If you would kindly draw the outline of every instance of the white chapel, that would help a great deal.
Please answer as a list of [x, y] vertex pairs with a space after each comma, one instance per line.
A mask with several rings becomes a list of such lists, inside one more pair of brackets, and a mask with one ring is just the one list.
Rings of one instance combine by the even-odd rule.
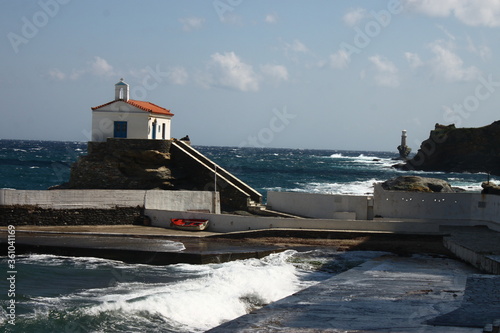
[[174, 115], [169, 110], [149, 102], [129, 99], [129, 85], [121, 79], [115, 86], [115, 100], [96, 107], [92, 107], [92, 141], [105, 141], [109, 138], [151, 139], [170, 139], [171, 135], [170, 129], [171, 123], [171, 119]]

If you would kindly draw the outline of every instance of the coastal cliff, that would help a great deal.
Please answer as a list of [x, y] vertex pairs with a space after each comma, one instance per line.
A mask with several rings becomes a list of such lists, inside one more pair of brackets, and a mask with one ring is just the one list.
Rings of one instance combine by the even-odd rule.
[[478, 128], [456, 128], [454, 124], [447, 126], [436, 124], [435, 129], [430, 132], [429, 138], [422, 143], [416, 155], [404, 164], [397, 165], [394, 167], [404, 170], [438, 171], [449, 172], [466, 172], [477, 173], [481, 172], [488, 173], [495, 175], [500, 175], [500, 121], [496, 121], [489, 125]]

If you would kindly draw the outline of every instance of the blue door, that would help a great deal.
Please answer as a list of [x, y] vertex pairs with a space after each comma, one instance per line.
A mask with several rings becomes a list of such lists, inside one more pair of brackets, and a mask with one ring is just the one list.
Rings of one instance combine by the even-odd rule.
[[127, 138], [127, 122], [125, 121], [115, 121], [114, 124], [114, 138]]
[[153, 121], [152, 128], [152, 139], [156, 139], [156, 124], [157, 126], [156, 120], [154, 123]]

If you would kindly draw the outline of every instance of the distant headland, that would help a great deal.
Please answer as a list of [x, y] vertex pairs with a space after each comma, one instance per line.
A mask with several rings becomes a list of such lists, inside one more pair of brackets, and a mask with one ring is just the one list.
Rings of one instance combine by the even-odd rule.
[[447, 172], [457, 172], [486, 173], [494, 175], [500, 175], [500, 121], [496, 121], [491, 124], [483, 127], [475, 128], [456, 128], [454, 124], [448, 126], [436, 124], [434, 130], [431, 130], [429, 138], [422, 143], [417, 153], [405, 163], [393, 166], [402, 170], [440, 171]]

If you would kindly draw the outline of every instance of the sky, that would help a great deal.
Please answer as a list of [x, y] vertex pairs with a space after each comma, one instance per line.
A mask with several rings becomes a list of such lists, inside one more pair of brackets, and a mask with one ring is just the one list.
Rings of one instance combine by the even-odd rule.
[[396, 151], [403, 129], [408, 131], [408, 144], [415, 152], [437, 123], [462, 127], [480, 127], [500, 119], [500, 0], [372, 0], [368, 1], [294, 0], [182, 0], [107, 1], [47, 0], [0, 0], [0, 139], [90, 141], [91, 108], [114, 100], [114, 86], [122, 77], [130, 86], [132, 99], [148, 101], [169, 109], [175, 115], [172, 120], [172, 136], [178, 138], [188, 134], [194, 145], [385, 151]]

